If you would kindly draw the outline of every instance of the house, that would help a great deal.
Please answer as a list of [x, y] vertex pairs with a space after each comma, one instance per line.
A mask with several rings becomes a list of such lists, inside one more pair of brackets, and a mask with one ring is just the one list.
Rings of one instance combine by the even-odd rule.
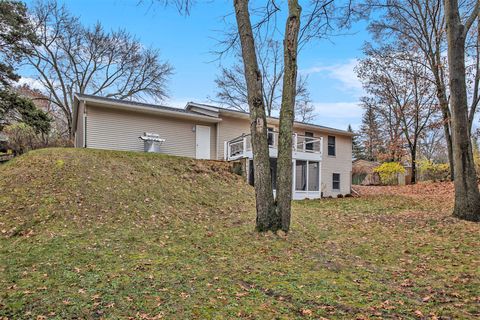
[[[370, 161], [362, 159], [357, 159], [353, 161], [352, 168], [352, 185], [379, 185], [383, 184], [378, 173], [373, 170], [379, 166], [380, 166], [380, 163], [375, 161]], [[410, 165], [403, 164], [405, 169], [405, 173], [401, 173], [397, 174], [394, 180], [393, 184], [398, 185], [406, 185], [411, 184], [412, 176], [412, 169]]]
[[352, 170], [352, 185], [381, 185], [380, 177], [378, 173], [374, 172], [374, 169], [381, 165], [379, 162], [365, 160], [363, 159], [357, 159], [353, 161]]
[[[253, 184], [252, 150], [250, 140], [250, 121], [248, 113], [191, 102], [181, 109], [81, 94], [76, 94], [74, 100], [73, 128], [75, 135], [75, 147], [136, 151], [144, 151], [143, 141], [139, 138], [144, 132], [155, 133], [165, 140], [160, 147], [160, 152], [167, 154], [202, 159], [233, 161], [241, 163], [248, 181]], [[352, 132], [306, 123], [295, 122], [293, 140], [293, 199], [316, 198], [349, 194], [351, 187], [352, 153]], [[279, 122], [278, 118], [267, 118], [269, 146], [273, 177], [276, 173], [276, 166], [278, 134], [277, 130]]]

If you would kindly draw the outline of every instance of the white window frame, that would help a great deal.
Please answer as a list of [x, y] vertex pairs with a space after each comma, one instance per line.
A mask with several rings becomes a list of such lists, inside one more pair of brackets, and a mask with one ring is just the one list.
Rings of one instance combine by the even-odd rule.
[[[341, 174], [339, 173], [332, 173], [332, 190], [335, 191], [340, 191], [341, 189]], [[334, 188], [334, 183], [337, 182], [338, 182], [338, 189]], [[338, 181], [334, 180], [334, 175], [338, 175]]]

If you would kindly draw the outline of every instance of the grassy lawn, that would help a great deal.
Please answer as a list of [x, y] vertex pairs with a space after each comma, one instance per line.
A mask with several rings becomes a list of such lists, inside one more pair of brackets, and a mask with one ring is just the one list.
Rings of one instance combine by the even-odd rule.
[[480, 317], [480, 225], [450, 218], [451, 197], [384, 195], [294, 203], [292, 231], [287, 237], [270, 234], [262, 235], [253, 231], [255, 215], [252, 189], [244, 184], [241, 178], [228, 172], [225, 164], [154, 155], [86, 150], [51, 149], [32, 152], [0, 167], [0, 319], [130, 318], [137, 319], [222, 319], [226, 318], [277, 319], [305, 318], [350, 319], [403, 318], [408, 319], [475, 319]]

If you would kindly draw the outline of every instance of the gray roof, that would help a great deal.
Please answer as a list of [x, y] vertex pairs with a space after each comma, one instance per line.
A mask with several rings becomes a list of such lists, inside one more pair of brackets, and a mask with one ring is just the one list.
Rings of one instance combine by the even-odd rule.
[[85, 99], [91, 99], [100, 100], [106, 102], [115, 102], [124, 104], [128, 104], [134, 106], [139, 106], [151, 108], [155, 109], [171, 111], [185, 113], [192, 113], [182, 108], [178, 108], [165, 106], [154, 104], [140, 102], [128, 100], [119, 99], [115, 98], [105, 97], [93, 95], [83, 94], [76, 93], [75, 95], [80, 99], [84, 98]]
[[[128, 100], [116, 99], [117, 98], [104, 97], [93, 95], [84, 94], [76, 93], [75, 95], [80, 99], [93, 99], [106, 102], [113, 102], [120, 103], [128, 105], [150, 108], [158, 110], [162, 110], [181, 113], [183, 114], [198, 115], [198, 113], [190, 111], [188, 108], [189, 105], [194, 105], [200, 107], [212, 108], [216, 109], [220, 111], [238, 113], [247, 116], [250, 114], [244, 111], [237, 110], [220, 107], [202, 103], [188, 102], [185, 108], [179, 108], [171, 107], [155, 104], [146, 103]], [[313, 127], [327, 131], [336, 132], [340, 134], [351, 135], [354, 134], [348, 131], [325, 126], [305, 122], [301, 122], [295, 121], [295, 124], [300, 125], [304, 125]], [[279, 120], [279, 117], [267, 117], [272, 119]], [[205, 114], [204, 116], [214, 118], [210, 116]]]
[[[319, 129], [324, 129], [322, 130], [336, 132], [348, 135], [353, 135], [355, 134], [346, 130], [339, 129], [325, 126], [306, 122], [294, 121], [295, 124], [299, 125], [303, 125], [315, 127]], [[231, 109], [200, 103], [192, 102], [187, 102], [187, 107], [189, 103], [194, 104], [198, 106], [203, 106], [211, 108], [215, 108], [221, 111], [232, 112], [247, 115], [248, 117], [249, 113], [248, 112], [239, 110]], [[279, 117], [277, 117], [269, 116], [268, 118], [279, 120]]]

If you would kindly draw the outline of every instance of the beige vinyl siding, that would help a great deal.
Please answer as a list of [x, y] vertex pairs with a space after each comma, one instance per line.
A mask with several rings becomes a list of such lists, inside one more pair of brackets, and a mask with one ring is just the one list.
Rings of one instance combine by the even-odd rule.
[[[143, 141], [138, 138], [145, 132], [150, 132], [159, 134], [161, 138], [167, 140], [160, 146], [161, 153], [180, 156], [191, 157], [195, 157], [196, 151], [195, 131], [193, 129], [197, 124], [211, 127], [211, 137], [216, 137], [215, 126], [210, 124], [173, 118], [123, 110], [98, 107], [87, 105], [87, 122], [88, 126], [87, 135], [87, 147], [92, 148], [131, 151], [143, 151]], [[210, 140], [211, 149], [215, 150], [215, 141]], [[212, 151], [212, 158], [214, 154]]]
[[[335, 197], [339, 194], [345, 195], [351, 193], [351, 182], [352, 160], [352, 152], [351, 137], [345, 136], [334, 135], [336, 138], [336, 156], [328, 156], [328, 134], [322, 134], [323, 138], [322, 180], [322, 190], [325, 196], [331, 196]], [[340, 173], [340, 190], [338, 191], [332, 189], [332, 182], [333, 173]]]
[[76, 126], [77, 126], [75, 134], [75, 147], [80, 148], [84, 147], [85, 133], [84, 135], [85, 130], [84, 125], [84, 119], [83, 121], [85, 106], [83, 102], [79, 102], [78, 106], [77, 119], [76, 118], [77, 123]]
[[229, 141], [243, 134], [249, 134], [250, 132], [249, 120], [225, 116], [222, 116], [222, 121], [218, 123], [218, 130], [217, 153], [217, 159], [224, 160], [224, 142]]
[[[312, 132], [316, 138], [323, 137], [323, 156], [321, 166], [321, 190], [325, 197], [331, 196], [335, 197], [339, 194], [347, 194], [351, 192], [352, 149], [351, 144], [351, 137], [333, 134], [329, 134], [321, 130], [309, 129], [299, 129], [294, 127], [294, 132], [300, 135], [305, 135], [305, 132]], [[249, 120], [223, 116], [222, 122], [218, 123], [217, 155], [218, 159], [223, 159], [224, 155], [224, 141], [228, 141], [245, 133], [250, 133]], [[332, 135], [336, 137], [336, 156], [328, 156], [328, 135]], [[340, 173], [340, 190], [333, 190], [332, 185], [332, 179], [333, 173]], [[278, 126], [273, 124], [268, 126], [274, 127], [276, 131]]]
[[[351, 137], [325, 133], [320, 130], [298, 129], [294, 128], [294, 132], [300, 135], [305, 135], [305, 132], [312, 132], [315, 138], [323, 137], [323, 143], [321, 173], [321, 190], [325, 197], [331, 196], [335, 197], [339, 194], [345, 195], [351, 192], [352, 151], [351, 141]], [[336, 136], [336, 156], [328, 156], [328, 136]], [[333, 190], [332, 185], [333, 173], [340, 173], [340, 190]]]
[[217, 142], [216, 144], [217, 138], [217, 126], [218, 125], [214, 124], [210, 126], [210, 159], [214, 159], [215, 160], [217, 159], [216, 154]]

